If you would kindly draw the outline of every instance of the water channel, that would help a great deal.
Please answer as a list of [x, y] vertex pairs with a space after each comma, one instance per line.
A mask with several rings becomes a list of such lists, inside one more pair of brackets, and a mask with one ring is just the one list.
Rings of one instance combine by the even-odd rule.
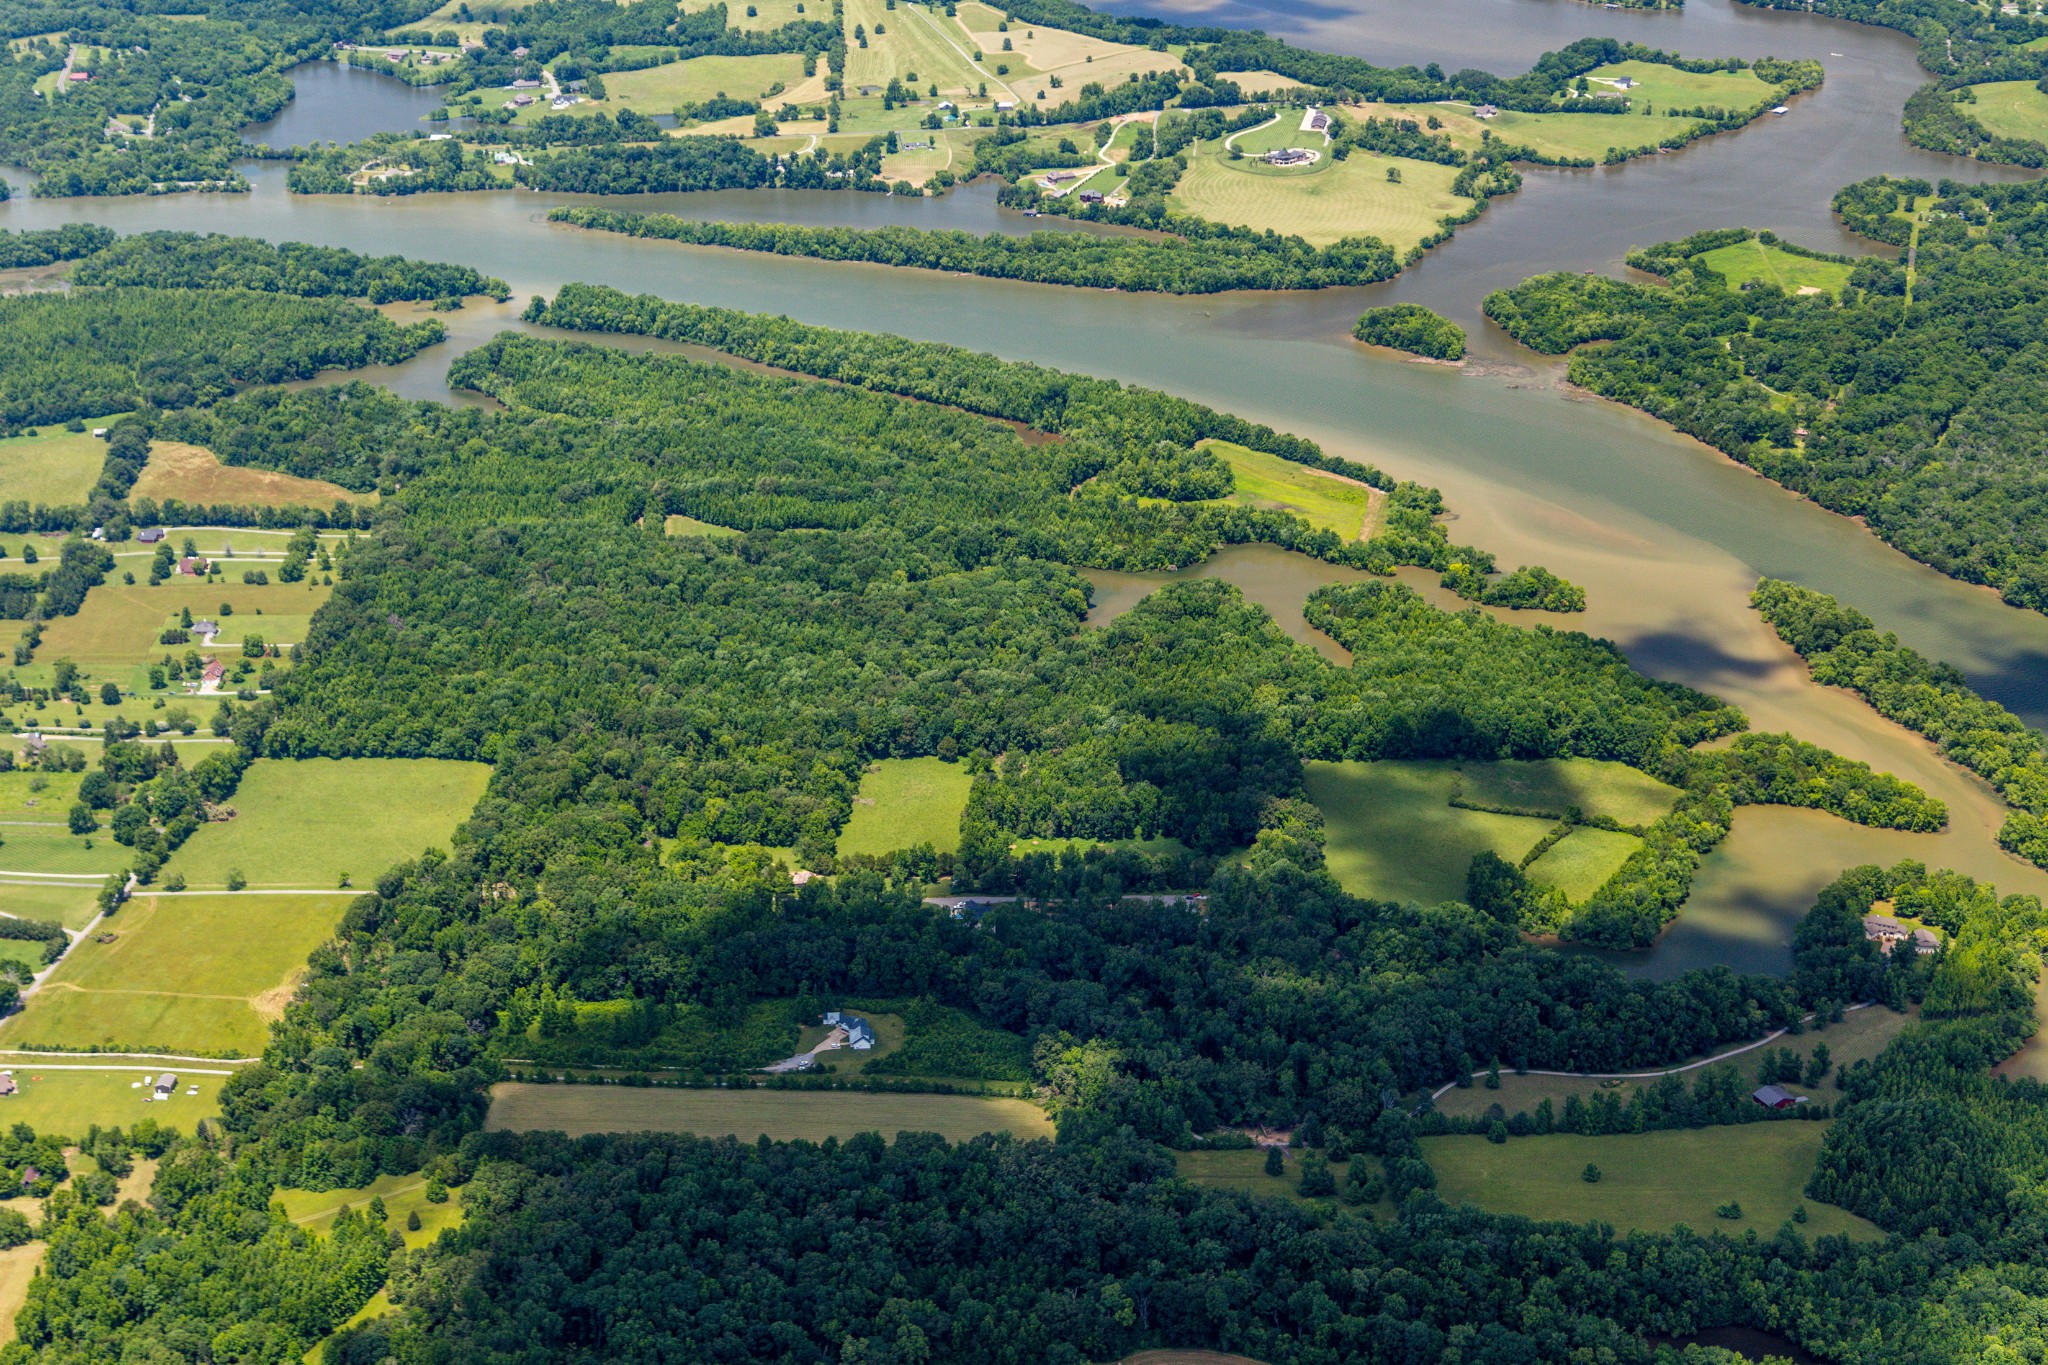
[[[304, 199], [285, 194], [279, 164], [252, 166], [255, 193], [98, 201], [16, 199], [0, 206], [0, 228], [95, 220], [126, 232], [165, 227], [244, 233], [465, 262], [508, 279], [516, 301], [450, 314], [451, 343], [373, 379], [413, 396], [449, 399], [444, 372], [455, 355], [515, 322], [523, 298], [573, 280], [942, 341], [1170, 390], [1316, 439], [1333, 451], [1442, 488], [1457, 519], [1452, 533], [1512, 564], [1544, 563], [1588, 588], [1588, 612], [1556, 623], [1613, 639], [1644, 672], [1689, 683], [1741, 704], [1759, 730], [1786, 730], [1917, 782], [1950, 805], [1951, 827], [1939, 835], [1882, 834], [1802, 811], [1746, 810], [1706, 865], [1684, 914], [1656, 949], [1627, 965], [1657, 977], [1710, 962], [1781, 971], [1791, 924], [1842, 866], [1911, 856], [2047, 895], [2048, 877], [1995, 847], [2003, 809], [1989, 790], [1847, 695], [1816, 686], [1746, 604], [1758, 575], [1784, 576], [1845, 599], [2038, 725], [2048, 724], [2048, 622], [1906, 559], [1863, 531], [1638, 414], [1563, 391], [1559, 366], [1519, 350], [1477, 315], [1484, 293], [1549, 268], [1620, 270], [1626, 249], [1733, 222], [1772, 228], [1812, 245], [1854, 249], [1827, 212], [1835, 188], [1879, 171], [1972, 179], [2014, 174], [1913, 150], [1899, 136], [1900, 104], [1922, 80], [1909, 39], [1887, 31], [1703, 0], [1676, 14], [1611, 11], [1569, 0], [1279, 0], [1269, 9], [1231, 0], [1219, 14], [1302, 42], [1379, 59], [1516, 70], [1577, 35], [1613, 34], [1696, 55], [1819, 57], [1830, 76], [1791, 113], [1665, 156], [1589, 172], [1529, 171], [1525, 186], [1398, 279], [1375, 289], [1197, 298], [1136, 296], [772, 257], [575, 232], [543, 221], [547, 208], [591, 197], [529, 193]], [[623, 198], [618, 205], [729, 219], [1022, 231], [1033, 226], [976, 187], [928, 202], [864, 194], [740, 193]], [[1422, 300], [1466, 322], [1482, 364], [1463, 371], [1403, 362], [1350, 343], [1347, 329], [1363, 306], [1392, 299]], [[319, 75], [301, 68], [301, 100], [284, 115], [312, 128], [416, 127], [421, 92], [375, 74]], [[1201, 569], [1229, 578], [1306, 639], [1299, 602], [1330, 575], [1328, 567], [1251, 546]], [[1103, 606], [1144, 586], [1103, 584]]]

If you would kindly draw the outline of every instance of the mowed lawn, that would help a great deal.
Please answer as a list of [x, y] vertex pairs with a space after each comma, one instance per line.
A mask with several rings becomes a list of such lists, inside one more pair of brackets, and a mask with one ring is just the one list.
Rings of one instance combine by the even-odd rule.
[[747, 56], [705, 56], [634, 71], [603, 73], [607, 99], [577, 106], [578, 111], [594, 112], [623, 105], [644, 114], [666, 113], [682, 104], [700, 102], [722, 93], [736, 99], [759, 99], [779, 81], [786, 90], [801, 83], [807, 75], [804, 56], [798, 52]]
[[2032, 79], [1991, 83], [1969, 87], [1976, 97], [1975, 103], [1958, 105], [1959, 111], [1995, 135], [2018, 139], [2048, 141], [2048, 94], [2043, 94]]
[[[1438, 1175], [1438, 1194], [1449, 1203], [1469, 1203], [1492, 1212], [1577, 1223], [1601, 1221], [1621, 1231], [1663, 1231], [1682, 1223], [1701, 1233], [1754, 1231], [1768, 1238], [1804, 1203], [1810, 1217], [1801, 1230], [1808, 1238], [1836, 1234], [1874, 1240], [1884, 1235], [1873, 1224], [1835, 1207], [1808, 1200], [1803, 1193], [1828, 1125], [1821, 1122], [1777, 1122], [1597, 1137], [1560, 1134], [1519, 1138], [1497, 1145], [1478, 1135], [1422, 1138], [1422, 1154]], [[1740, 1218], [1719, 1218], [1715, 1209], [1731, 1200], [1740, 1205]], [[1598, 1166], [1603, 1178], [1594, 1184], [1581, 1178], [1588, 1163]]]
[[1681, 794], [1678, 788], [1622, 763], [1587, 759], [1473, 761], [1458, 765], [1464, 799], [1480, 805], [1509, 808], [1559, 819], [1574, 805], [1590, 818], [1610, 818], [1626, 825], [1646, 825], [1668, 812]]
[[973, 779], [964, 765], [931, 757], [879, 761], [864, 773], [852, 815], [839, 838], [837, 852], [842, 856], [857, 854], [883, 854], [928, 843], [941, 852], [958, 849], [960, 823]]
[[[1308, 169], [1271, 168], [1251, 158], [1231, 162], [1217, 144], [1206, 144], [1171, 193], [1179, 207], [1211, 221], [1301, 237], [1315, 245], [1327, 245], [1349, 236], [1375, 235], [1397, 252], [1404, 252], [1437, 230], [1443, 217], [1464, 212], [1472, 201], [1451, 191], [1457, 168], [1357, 150], [1341, 163], [1327, 156]], [[1399, 170], [1400, 183], [1388, 181], [1389, 169]]]
[[[19, 501], [56, 506], [83, 503], [102, 470], [108, 443], [89, 434], [92, 427], [108, 424], [114, 417], [89, 419], [86, 431], [74, 433], [64, 430], [61, 425], [38, 429], [38, 434], [0, 438], [0, 502]], [[19, 565], [0, 567], [0, 571], [21, 572]]]
[[1753, 280], [1775, 285], [1786, 293], [1819, 292], [1838, 296], [1847, 283], [1854, 267], [1846, 263], [1808, 258], [1753, 239], [1704, 253], [1700, 259], [1704, 264], [1724, 277], [1731, 288], [1740, 288]]
[[563, 1131], [572, 1136], [604, 1132], [687, 1132], [705, 1136], [733, 1136], [750, 1141], [765, 1133], [773, 1140], [848, 1138], [870, 1130], [891, 1138], [900, 1132], [935, 1132], [959, 1142], [989, 1132], [1009, 1132], [1024, 1138], [1051, 1138], [1053, 1128], [1043, 1109], [1021, 1099], [951, 1095], [789, 1091], [766, 1089], [680, 1089], [507, 1082], [492, 1086], [487, 1130]]
[[17, 1017], [0, 1029], [0, 1040], [11, 1046], [113, 1049], [251, 1057], [261, 1051], [269, 1021], [281, 1013], [290, 984], [314, 948], [331, 936], [352, 895], [137, 896], [68, 954]]
[[161, 502], [170, 499], [199, 504], [229, 504], [273, 507], [296, 506], [327, 509], [339, 502], [354, 502], [360, 496], [336, 484], [263, 469], [223, 465], [210, 450], [179, 442], [157, 442], [152, 445], [148, 462], [132, 493]]
[[1449, 806], [1457, 771], [1447, 763], [1395, 761], [1363, 762], [1305, 763], [1307, 793], [1326, 818], [1328, 868], [1346, 890], [1358, 896], [1432, 904], [1463, 898], [1471, 859], [1488, 849], [1508, 861], [1518, 863], [1554, 825], [1554, 820], [1465, 810]]
[[233, 820], [205, 823], [173, 856], [163, 876], [182, 874], [193, 891], [224, 887], [231, 871], [241, 871], [249, 888], [335, 888], [346, 872], [357, 886], [370, 886], [382, 872], [433, 847], [444, 847], [483, 794], [491, 770], [486, 764], [434, 759], [261, 759], [250, 765], [230, 802], [238, 812]]
[[1287, 512], [1306, 519], [1312, 527], [1332, 530], [1348, 540], [1366, 538], [1377, 528], [1382, 495], [1363, 482], [1320, 470], [1226, 441], [1210, 439], [1200, 445], [1230, 466], [1235, 490], [1224, 501], [1255, 508]]
[[[64, 1066], [85, 1065], [94, 1069], [58, 1069], [55, 1062], [39, 1065], [36, 1058], [0, 1057], [0, 1066], [12, 1071], [19, 1088], [16, 1094], [0, 1100], [0, 1121], [26, 1123], [38, 1131], [82, 1139], [92, 1126], [128, 1128], [144, 1117], [188, 1135], [200, 1120], [220, 1115], [220, 1093], [227, 1076], [197, 1074], [181, 1064], [171, 1063], [180, 1079], [175, 1096], [163, 1102], [145, 1099], [151, 1092], [143, 1078], [160, 1076], [166, 1066], [140, 1062], [127, 1066], [108, 1063], [106, 1068], [65, 1058]], [[197, 1097], [185, 1092], [197, 1086]]]

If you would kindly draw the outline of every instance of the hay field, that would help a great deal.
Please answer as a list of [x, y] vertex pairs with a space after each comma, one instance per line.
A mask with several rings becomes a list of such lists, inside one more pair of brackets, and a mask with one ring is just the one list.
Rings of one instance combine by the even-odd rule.
[[973, 779], [964, 765], [927, 758], [881, 760], [864, 773], [853, 812], [837, 843], [838, 854], [883, 854], [929, 842], [936, 851], [950, 851], [958, 848], [960, 822]]
[[[121, 413], [87, 420], [85, 431], [75, 433], [64, 430], [61, 424], [39, 429], [37, 435], [20, 435], [0, 439], [0, 502], [19, 501], [56, 506], [82, 504], [99, 476], [105, 457], [107, 442], [90, 434], [92, 428], [107, 425]], [[0, 566], [0, 571], [20, 572], [18, 567]]]
[[1042, 1109], [1021, 1099], [950, 1095], [743, 1089], [679, 1089], [505, 1082], [493, 1086], [486, 1130], [563, 1131], [573, 1136], [599, 1132], [689, 1132], [704, 1136], [733, 1136], [750, 1141], [764, 1133], [774, 1140], [846, 1138], [871, 1130], [892, 1138], [902, 1131], [931, 1131], [958, 1142], [989, 1132], [1009, 1132], [1024, 1138], [1050, 1138], [1053, 1127]]
[[157, 442], [152, 445], [149, 460], [133, 491], [134, 495], [161, 501], [174, 498], [187, 503], [280, 507], [293, 505], [329, 509], [337, 502], [355, 502], [362, 496], [331, 482], [303, 478], [271, 470], [223, 465], [213, 452], [181, 442]]
[[[1211, 143], [1192, 162], [1171, 195], [1180, 208], [1203, 218], [1255, 230], [1300, 236], [1314, 245], [1328, 245], [1348, 236], [1374, 235], [1398, 252], [1404, 252], [1437, 230], [1443, 217], [1464, 212], [1472, 201], [1451, 191], [1456, 168], [1356, 150], [1342, 162], [1327, 157], [1307, 169], [1270, 168], [1252, 160], [1234, 161]], [[1389, 169], [1399, 170], [1400, 184], [1387, 180]]]
[[1611, 879], [1644, 842], [1633, 834], [1582, 827], [1574, 829], [1528, 866], [1526, 873], [1531, 880], [1560, 889], [1573, 904], [1582, 904]]
[[[847, 36], [846, 88], [853, 95], [864, 85], [885, 86], [893, 78], [902, 80], [923, 97], [934, 83], [942, 96], [952, 98], [974, 90], [986, 77], [970, 62], [972, 44], [941, 15], [934, 17], [927, 7], [902, 4], [888, 11], [884, 0], [845, 0], [845, 28]], [[869, 45], [861, 49], [852, 35], [856, 24], [865, 28]], [[886, 30], [878, 36], [874, 30], [879, 23]]]
[[1369, 538], [1381, 519], [1384, 495], [1362, 482], [1300, 464], [1225, 441], [1211, 439], [1201, 443], [1201, 448], [1212, 452], [1231, 467], [1235, 490], [1223, 501], [1256, 508], [1293, 513], [1315, 528], [1332, 530], [1347, 539]]
[[1475, 761], [1459, 765], [1464, 798], [1480, 805], [1504, 807], [1560, 819], [1572, 805], [1594, 818], [1606, 817], [1628, 825], [1646, 825], [1668, 812], [1681, 794], [1679, 789], [1622, 763], [1587, 759]]
[[746, 56], [705, 56], [634, 71], [604, 73], [606, 101], [588, 101], [576, 109], [594, 113], [608, 107], [629, 106], [643, 114], [665, 113], [684, 103], [700, 102], [721, 93], [737, 99], [760, 99], [779, 82], [786, 91], [806, 79], [804, 56], [796, 52]]
[[1448, 803], [1456, 778], [1454, 768], [1443, 763], [1386, 761], [1382, 762], [1311, 762], [1305, 765], [1307, 795], [1324, 813], [1328, 838], [1327, 865], [1344, 889], [1358, 896], [1433, 904], [1462, 898], [1471, 858], [1488, 849], [1510, 862], [1519, 862], [1555, 823], [1542, 818], [1493, 814], [1450, 807]]

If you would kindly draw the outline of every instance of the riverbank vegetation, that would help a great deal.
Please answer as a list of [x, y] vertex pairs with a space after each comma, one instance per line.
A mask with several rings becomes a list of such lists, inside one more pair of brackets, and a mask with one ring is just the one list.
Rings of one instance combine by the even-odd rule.
[[1462, 360], [1466, 349], [1466, 338], [1463, 329], [1429, 309], [1416, 304], [1397, 304], [1369, 309], [1358, 319], [1353, 334], [1359, 341], [1405, 351], [1428, 358], [1450, 361]]
[[1834, 200], [1846, 223], [1865, 235], [1910, 249], [1913, 266], [1880, 258], [1814, 257], [1812, 280], [1838, 278], [1833, 267], [1851, 266], [1838, 295], [1817, 281], [1788, 292], [1756, 275], [1725, 274], [1726, 251], [1754, 242], [1804, 258], [1791, 244], [1739, 229], [1709, 232], [1632, 254], [1629, 263], [1669, 281], [1663, 288], [1575, 274], [1544, 275], [1487, 297], [1486, 313], [1518, 340], [1548, 354], [1571, 352], [1571, 382], [1649, 412], [1836, 512], [1859, 517], [1886, 542], [1950, 575], [1994, 587], [2013, 605], [2048, 611], [2048, 518], [2035, 477], [2042, 351], [2030, 292], [2048, 273], [2048, 190], [2039, 182], [1997, 187], [1878, 179], [1846, 188]]

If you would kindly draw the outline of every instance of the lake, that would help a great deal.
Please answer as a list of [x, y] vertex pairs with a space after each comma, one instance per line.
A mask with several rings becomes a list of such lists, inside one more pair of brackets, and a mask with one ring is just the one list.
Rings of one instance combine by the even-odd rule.
[[[1654, 951], [1629, 958], [1629, 969], [1659, 976], [1718, 961], [1750, 970], [1783, 970], [1791, 925], [1843, 865], [1911, 857], [2048, 895], [2048, 876], [1996, 848], [2003, 809], [1989, 790], [1847, 694], [1819, 687], [1746, 603], [1760, 574], [1790, 578], [1850, 602], [2039, 726], [2048, 720], [2048, 622], [1902, 557], [1862, 530], [1639, 414], [1565, 391], [1560, 365], [1520, 350], [1477, 315], [1484, 293], [1549, 268], [1621, 270], [1627, 248], [1741, 222], [1823, 247], [1850, 247], [1826, 209], [1838, 186], [1880, 171], [2002, 179], [2018, 173], [1915, 151], [1897, 132], [1904, 95], [1923, 82], [1909, 39], [1887, 31], [1703, 0], [1676, 14], [1610, 11], [1565, 0], [1307, 1], [1227, 13], [1294, 39], [1387, 60], [1518, 68], [1575, 36], [1610, 33], [1697, 55], [1818, 56], [1830, 77], [1788, 115], [1663, 156], [1584, 173], [1529, 169], [1525, 185], [1397, 280], [1371, 289], [1187, 298], [1120, 294], [767, 256], [586, 233], [543, 221], [555, 204], [595, 202], [737, 220], [1022, 230], [1044, 224], [998, 208], [986, 186], [927, 201], [857, 193], [735, 193], [614, 199], [535, 193], [300, 198], [285, 194], [281, 165], [252, 166], [255, 193], [84, 201], [16, 199], [0, 206], [0, 228], [93, 220], [127, 232], [164, 227], [254, 234], [467, 263], [509, 280], [515, 301], [446, 315], [452, 342], [371, 378], [412, 396], [448, 399], [444, 375], [453, 357], [515, 321], [526, 297], [574, 281], [942, 341], [1166, 389], [1319, 440], [1331, 451], [1443, 489], [1456, 539], [1492, 550], [1506, 567], [1541, 562], [1587, 587], [1589, 611], [1553, 622], [1613, 639], [1644, 672], [1697, 686], [1742, 705], [1758, 730], [1785, 730], [1918, 782], [1950, 805], [1951, 829], [1935, 836], [1874, 832], [1803, 812], [1746, 809], [1702, 871], [1692, 903]], [[1463, 371], [1405, 362], [1350, 342], [1348, 328], [1362, 307], [1403, 297], [1429, 303], [1466, 323], [1482, 364]], [[424, 94], [385, 76], [301, 67], [301, 99], [284, 117], [391, 124]], [[1211, 565], [1288, 623], [1331, 566], [1256, 549]]]

